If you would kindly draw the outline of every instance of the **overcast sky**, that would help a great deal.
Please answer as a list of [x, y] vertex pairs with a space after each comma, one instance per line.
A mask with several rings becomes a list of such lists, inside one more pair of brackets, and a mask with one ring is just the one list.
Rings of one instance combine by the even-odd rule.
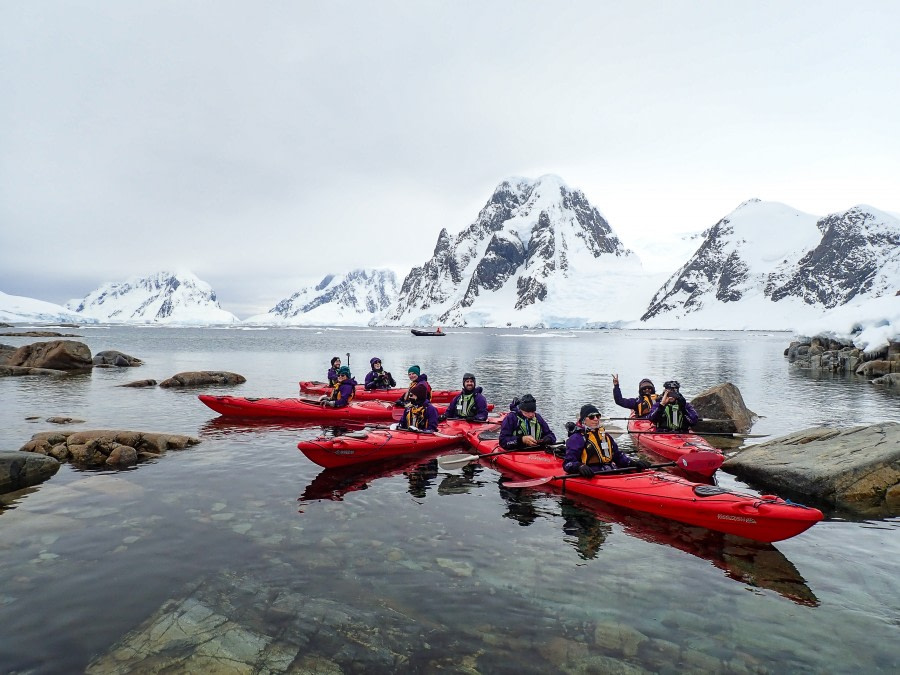
[[652, 266], [676, 265], [645, 245], [709, 227], [748, 198], [778, 201], [820, 216], [862, 203], [900, 213], [900, 1], [758, 1], [549, 1], [264, 2], [5, 0], [0, 5], [0, 291], [59, 303], [85, 295], [102, 283], [167, 269], [189, 269], [216, 288], [222, 306], [242, 317], [262, 311], [325, 274], [360, 267], [392, 267], [401, 274], [429, 259], [441, 227], [455, 234], [472, 222], [498, 183], [507, 177], [557, 174], [599, 208], [617, 234]]

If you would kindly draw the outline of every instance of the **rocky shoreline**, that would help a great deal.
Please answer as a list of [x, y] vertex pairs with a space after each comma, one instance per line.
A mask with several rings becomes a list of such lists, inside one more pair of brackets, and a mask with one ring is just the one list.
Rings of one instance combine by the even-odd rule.
[[872, 384], [885, 386], [900, 387], [900, 341], [892, 341], [886, 346], [871, 352], [864, 352], [852, 344], [821, 336], [810, 338], [802, 338], [792, 342], [783, 352], [791, 365], [803, 370], [855, 375], [867, 378]]

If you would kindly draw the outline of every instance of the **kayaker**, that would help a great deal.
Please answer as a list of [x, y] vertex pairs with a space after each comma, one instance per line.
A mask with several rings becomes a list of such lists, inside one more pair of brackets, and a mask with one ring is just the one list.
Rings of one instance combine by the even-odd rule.
[[601, 413], [594, 404], [584, 404], [580, 411], [578, 421], [567, 440], [563, 468], [566, 473], [576, 473], [588, 478], [592, 477], [596, 474], [620, 468], [631, 467], [646, 469], [651, 465], [643, 460], [631, 458], [621, 451], [614, 440], [601, 425]]
[[389, 371], [384, 371], [380, 357], [373, 357], [370, 361], [371, 371], [366, 375], [364, 388], [368, 391], [379, 389], [388, 389], [396, 387], [396, 382]]
[[462, 377], [463, 386], [461, 392], [451, 401], [442, 419], [463, 419], [485, 421], [488, 417], [487, 399], [483, 396], [481, 387], [477, 387], [475, 375], [467, 372]]
[[427, 390], [427, 398], [430, 402], [431, 396], [431, 387], [427, 380], [427, 375], [422, 373], [419, 365], [411, 365], [408, 369], [409, 385], [408, 390], [395, 402], [395, 406], [401, 407], [406, 405], [409, 402], [408, 397], [412, 388], [418, 384], [424, 384]]
[[338, 371], [341, 366], [341, 361], [340, 357], [336, 356], [331, 359], [330, 365], [331, 366], [327, 374], [328, 384], [333, 387], [337, 383], [338, 377]]
[[536, 399], [530, 394], [525, 394], [520, 398], [516, 398], [510, 405], [511, 413], [504, 418], [499, 434], [499, 446], [504, 449], [510, 449], [550, 445], [556, 442], [556, 437], [542, 416], [536, 412]]
[[402, 417], [397, 426], [401, 429], [413, 429], [430, 433], [437, 431], [438, 419], [438, 412], [428, 399], [428, 392], [425, 383], [418, 383], [411, 387], [407, 393], [408, 401]]
[[680, 384], [676, 381], [667, 381], [664, 385], [664, 394], [654, 403], [647, 418], [656, 424], [656, 429], [660, 431], [677, 432], [686, 432], [699, 421], [699, 414], [680, 392]]
[[642, 379], [639, 384], [638, 391], [638, 397], [634, 398], [626, 398], [622, 397], [619, 385], [618, 375], [616, 373], [613, 377], [613, 394], [616, 405], [633, 410], [636, 418], [646, 418], [649, 414], [653, 404], [658, 399], [653, 382], [646, 378]]
[[324, 406], [336, 408], [346, 407], [351, 401], [355, 393], [355, 388], [358, 384], [351, 374], [349, 367], [345, 366], [341, 366], [338, 371], [337, 377], [337, 381], [333, 388], [331, 395], [323, 403]]

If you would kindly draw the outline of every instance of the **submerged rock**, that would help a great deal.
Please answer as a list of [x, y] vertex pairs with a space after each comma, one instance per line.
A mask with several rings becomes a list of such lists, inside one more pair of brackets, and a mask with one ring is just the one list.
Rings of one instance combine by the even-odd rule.
[[184, 435], [116, 430], [92, 430], [90, 431], [70, 431], [44, 432], [36, 434], [19, 450], [50, 456], [60, 461], [67, 461], [84, 466], [103, 466], [122, 467], [135, 465], [138, 461], [155, 458], [170, 449], [181, 449], [198, 444], [200, 439]]
[[845, 429], [815, 428], [802, 431], [745, 449], [724, 463], [722, 468], [745, 480], [765, 484], [771, 491], [798, 494], [864, 515], [879, 516], [900, 514], [900, 423], [886, 422], [869, 426]]

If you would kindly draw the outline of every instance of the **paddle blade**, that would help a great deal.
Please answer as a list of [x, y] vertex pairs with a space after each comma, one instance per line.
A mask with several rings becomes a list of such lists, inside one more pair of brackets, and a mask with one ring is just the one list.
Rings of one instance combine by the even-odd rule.
[[507, 488], [523, 488], [539, 486], [550, 482], [554, 480], [558, 480], [565, 477], [559, 476], [547, 476], [545, 477], [537, 478], [519, 481], [504, 482], [503, 486]]
[[698, 451], [684, 455], [677, 460], [676, 465], [685, 470], [707, 476], [712, 476], [725, 460], [724, 455], [719, 453], [706, 451]]
[[451, 455], [445, 455], [438, 458], [438, 465], [440, 469], [454, 469], [462, 467], [480, 459], [479, 455], [463, 454], [453, 454]]

